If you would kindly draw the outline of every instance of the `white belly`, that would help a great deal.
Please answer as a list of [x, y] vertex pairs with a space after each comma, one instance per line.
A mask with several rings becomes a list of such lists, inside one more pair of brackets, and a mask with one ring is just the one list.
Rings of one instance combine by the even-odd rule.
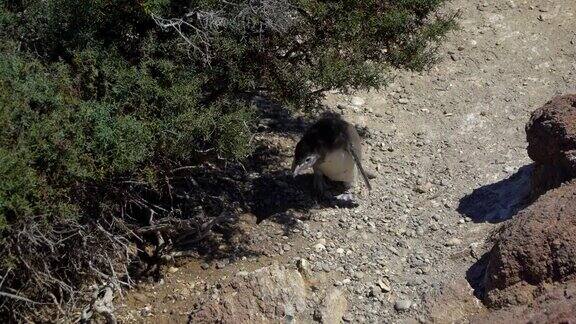
[[351, 184], [355, 182], [357, 173], [356, 165], [351, 155], [347, 151], [343, 150], [337, 150], [326, 155], [325, 159], [317, 168], [326, 176], [332, 180], [346, 182]]

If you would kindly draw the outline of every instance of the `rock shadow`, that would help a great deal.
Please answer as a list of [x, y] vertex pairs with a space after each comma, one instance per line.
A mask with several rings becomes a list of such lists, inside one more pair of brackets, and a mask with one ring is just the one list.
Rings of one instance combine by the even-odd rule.
[[474, 296], [481, 301], [483, 301], [485, 297], [485, 285], [486, 281], [485, 277], [490, 255], [490, 251], [488, 251], [469, 268], [466, 272], [466, 279], [472, 288]]
[[531, 189], [531, 175], [534, 169], [533, 165], [527, 165], [522, 167], [514, 174], [508, 178], [476, 189], [470, 194], [462, 198], [456, 211], [471, 218], [474, 222], [479, 223], [485, 222], [494, 223], [498, 223], [509, 219], [529, 204]]

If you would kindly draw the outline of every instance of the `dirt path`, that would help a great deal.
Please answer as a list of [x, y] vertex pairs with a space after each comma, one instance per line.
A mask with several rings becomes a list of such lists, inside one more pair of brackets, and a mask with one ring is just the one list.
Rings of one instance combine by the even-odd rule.
[[[358, 93], [365, 103], [354, 107], [350, 96], [330, 94], [325, 103], [332, 107], [339, 106], [347, 119], [369, 129], [366, 145], [367, 167], [377, 174], [370, 195], [362, 189], [359, 207], [351, 209], [324, 208], [310, 211], [310, 218], [287, 232], [279, 224], [265, 221], [258, 226], [247, 220], [244, 228], [255, 237], [247, 244], [265, 255], [242, 258], [231, 264], [215, 263], [207, 270], [194, 261], [170, 270], [163, 284], [145, 285], [120, 302], [119, 311], [126, 321], [183, 322], [198, 303], [209, 296], [217, 283], [241, 271], [252, 270], [275, 261], [294, 268], [296, 258], [305, 258], [310, 261], [313, 271], [324, 278], [323, 285], [341, 287], [345, 291], [349, 306], [345, 319], [354, 322], [399, 322], [405, 320], [435, 320], [439, 322], [462, 320], [485, 310], [473, 295], [466, 279], [467, 271], [485, 249], [484, 241], [497, 223], [512, 215], [526, 190], [529, 172], [524, 126], [531, 112], [556, 94], [576, 92], [576, 2], [571, 0], [555, 1], [518, 1], [506, 0], [480, 1], [455, 0], [449, 7], [461, 10], [461, 30], [451, 35], [441, 52], [445, 59], [429, 72], [423, 74], [399, 73], [389, 87], [380, 92]], [[382, 284], [390, 287], [389, 293], [378, 289]], [[282, 166], [287, 167], [290, 162], [288, 157]], [[142, 317], [149, 311], [153, 316]]]

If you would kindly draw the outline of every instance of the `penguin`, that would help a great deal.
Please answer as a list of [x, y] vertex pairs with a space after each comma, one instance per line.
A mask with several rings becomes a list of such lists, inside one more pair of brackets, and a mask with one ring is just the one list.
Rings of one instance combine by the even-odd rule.
[[295, 147], [294, 157], [292, 165], [292, 172], [294, 177], [304, 173], [307, 169], [312, 168], [314, 172], [314, 187], [317, 192], [324, 196], [326, 187], [324, 176], [334, 181], [343, 182], [348, 189], [353, 186], [360, 173], [368, 189], [372, 189], [369, 179], [370, 175], [365, 171], [362, 165], [362, 156], [361, 139], [355, 127], [339, 116], [332, 115], [321, 118], [308, 129]]

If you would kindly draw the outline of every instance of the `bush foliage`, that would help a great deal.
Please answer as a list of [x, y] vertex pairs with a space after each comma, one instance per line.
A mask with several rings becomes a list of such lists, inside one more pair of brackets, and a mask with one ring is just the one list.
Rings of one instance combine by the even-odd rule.
[[[163, 175], [169, 170], [186, 165], [196, 165], [213, 158], [242, 159], [248, 155], [252, 126], [258, 115], [250, 100], [257, 94], [275, 100], [295, 110], [317, 106], [324, 91], [376, 88], [384, 84], [386, 68], [422, 69], [434, 62], [434, 49], [444, 34], [453, 27], [453, 17], [434, 14], [445, 0], [234, 0], [7, 0], [0, 4], [0, 259], [1, 290], [11, 295], [9, 303], [2, 303], [5, 316], [21, 316], [34, 304], [13, 297], [18, 296], [44, 303], [69, 300], [84, 278], [110, 272], [104, 259], [93, 260], [86, 250], [117, 260], [122, 258], [112, 253], [114, 246], [96, 238], [106, 234], [131, 240], [129, 232], [147, 224], [149, 217], [135, 212], [128, 216], [124, 212], [136, 199], [125, 189], [126, 183], [138, 183], [154, 190], [162, 186]], [[62, 260], [74, 261], [71, 251], [77, 251], [79, 261], [72, 270], [62, 266]], [[79, 245], [73, 244], [79, 234], [89, 235], [102, 230]], [[157, 218], [166, 217], [158, 210]]]

